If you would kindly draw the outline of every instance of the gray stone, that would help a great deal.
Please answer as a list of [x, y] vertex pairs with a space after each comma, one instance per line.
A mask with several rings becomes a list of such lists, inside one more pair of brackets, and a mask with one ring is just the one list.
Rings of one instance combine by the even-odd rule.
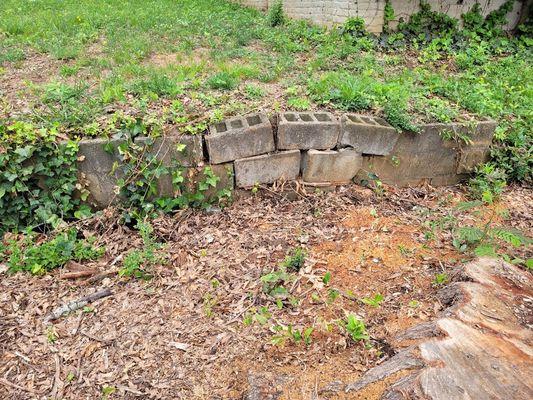
[[213, 164], [223, 163], [239, 159], [267, 153], [275, 150], [274, 137], [272, 126], [266, 115], [261, 113], [230, 119], [210, 126], [209, 130], [209, 134], [205, 136], [205, 139], [210, 161]]
[[[382, 181], [388, 184], [399, 186], [413, 186], [427, 183], [436, 186], [444, 186], [456, 184], [468, 177], [467, 173], [471, 172], [475, 166], [486, 160], [496, 125], [493, 121], [485, 120], [477, 123], [456, 123], [448, 124], [436, 123], [424, 125], [420, 134], [402, 133], [390, 155], [383, 157], [372, 155], [364, 155], [363, 160], [363, 167], [356, 177], [357, 181], [368, 180], [370, 174], [375, 174]], [[471, 138], [471, 143], [467, 144], [459, 140], [445, 140], [443, 136], [461, 137], [465, 135]]]
[[264, 155], [238, 160], [234, 163], [235, 169], [236, 187], [250, 187], [256, 184], [263, 184], [272, 183], [279, 179], [293, 180], [297, 178], [299, 174], [301, 154], [298, 150], [289, 151]]
[[368, 155], [363, 157], [363, 165], [357, 176], [357, 181], [368, 180], [370, 174], [374, 174], [385, 183], [398, 186], [413, 186], [427, 183], [439, 185], [456, 183], [457, 177], [457, 167], [459, 142], [442, 139], [441, 135], [445, 130], [449, 130], [451, 125], [447, 124], [428, 124], [422, 127], [422, 132], [418, 134], [405, 132], [401, 134], [391, 154], [387, 156]]
[[326, 112], [287, 112], [279, 114], [277, 141], [277, 148], [280, 150], [288, 150], [299, 149], [303, 150], [312, 149], [324, 150], [334, 148], [337, 143], [340, 131], [340, 124], [336, 118], [331, 114]]
[[489, 148], [492, 143], [493, 138], [497, 124], [496, 122], [488, 119], [475, 123], [458, 125], [460, 130], [471, 139], [468, 143], [460, 143], [460, 154], [457, 169], [457, 173], [462, 174], [471, 173], [477, 165], [481, 164], [487, 161], [489, 157]]
[[460, 154], [459, 161], [457, 167], [457, 174], [469, 173], [473, 172], [476, 166], [483, 163], [487, 161], [489, 157], [489, 147], [480, 145], [482, 146], [466, 146], [460, 150]]
[[215, 175], [220, 178], [220, 179], [215, 187], [211, 187], [205, 192], [206, 198], [213, 199], [220, 194], [221, 191], [225, 189], [232, 190], [234, 189], [234, 168], [233, 163], [224, 163], [226, 164], [209, 165]]
[[[122, 171], [118, 167], [120, 160], [118, 154], [117, 147], [126, 141], [119, 139], [88, 139], [79, 142], [79, 151], [78, 174], [81, 182], [90, 193], [87, 202], [95, 208], [100, 209], [104, 208], [117, 201], [118, 199], [116, 192], [117, 181], [122, 175]], [[113, 151], [107, 152], [106, 147]]]
[[135, 139], [135, 143], [139, 145], [148, 145], [150, 154], [155, 154], [157, 159], [163, 162], [163, 165], [168, 167], [177, 164], [188, 167], [197, 165], [203, 160], [202, 143], [201, 135], [187, 135], [179, 134], [176, 130], [169, 134], [155, 139], [147, 137], [139, 137]]
[[342, 131], [339, 145], [342, 147], [351, 146], [363, 154], [382, 155], [386, 155], [390, 154], [399, 137], [399, 133], [383, 119], [379, 118], [353, 114], [347, 114], [342, 117], [341, 121]]
[[338, 151], [328, 150], [325, 151], [311, 150], [303, 154], [302, 165], [302, 173], [303, 181], [311, 183], [328, 182], [338, 184], [349, 183], [357, 173], [362, 165], [362, 157], [360, 153], [353, 149], [346, 148]]

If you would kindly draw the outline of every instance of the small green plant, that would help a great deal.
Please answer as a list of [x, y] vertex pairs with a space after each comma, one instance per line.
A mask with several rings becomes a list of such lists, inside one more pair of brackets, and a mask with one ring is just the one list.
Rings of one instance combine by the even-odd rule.
[[354, 342], [358, 342], [364, 340], [368, 340], [369, 336], [366, 330], [366, 327], [363, 321], [359, 319], [353, 314], [348, 314], [346, 319], [341, 321], [341, 325], [346, 331], [350, 337]]
[[332, 276], [331, 273], [332, 272], [327, 271], [329, 272], [326, 272], [322, 279], [322, 282], [325, 284], [323, 285], [328, 285], [330, 281]]
[[282, 300], [288, 298], [289, 294], [286, 286], [296, 278], [291, 274], [286, 272], [285, 267], [281, 266], [272, 272], [262, 276], [261, 280], [263, 287], [263, 292], [268, 295], [276, 299], [283, 304]]
[[152, 277], [148, 270], [162, 260], [161, 256], [157, 254], [157, 251], [161, 249], [162, 245], [156, 242], [153, 236], [153, 227], [147, 222], [138, 222], [136, 226], [140, 234], [143, 241], [143, 248], [130, 251], [126, 255], [123, 260], [122, 268], [119, 271], [119, 276], [130, 277], [141, 279], [149, 279]]
[[270, 26], [273, 27], [279, 26], [284, 24], [286, 19], [285, 14], [283, 8], [283, 0], [275, 0], [275, 2], [270, 6], [268, 14], [268, 21]]
[[208, 292], [203, 297], [203, 310], [206, 317], [211, 318], [214, 314], [213, 308], [216, 306], [218, 302], [217, 298], [212, 295], [212, 294]]
[[390, 30], [389, 24], [394, 20], [395, 16], [394, 8], [393, 7], [390, 0], [385, 0], [384, 14], [383, 31], [387, 34]]
[[229, 90], [233, 90], [238, 86], [239, 82], [238, 78], [234, 75], [225, 71], [214, 74], [206, 82], [208, 86], [212, 89]]
[[287, 100], [287, 106], [292, 109], [299, 110], [309, 110], [311, 106], [310, 102], [307, 98], [303, 97], [292, 97]]
[[293, 328], [293, 326], [289, 324], [288, 326], [279, 325], [272, 328], [279, 334], [272, 336], [271, 343], [275, 345], [284, 345], [287, 340], [291, 340], [294, 344], [299, 344], [303, 342], [306, 346], [310, 345], [312, 340], [311, 336], [314, 330], [313, 326], [301, 330]]
[[282, 263], [282, 265], [287, 271], [292, 272], [297, 272], [304, 266], [306, 254], [304, 249], [298, 247], [294, 249], [290, 255], [287, 255]]
[[51, 239], [38, 244], [32, 244], [37, 235], [30, 233], [22, 236], [22, 239], [17, 240], [13, 239], [7, 239], [7, 243], [0, 245], [0, 259], [5, 259], [10, 272], [24, 271], [36, 275], [42, 275], [56, 268], [63, 267], [68, 261], [73, 260], [79, 262], [86, 260], [93, 260], [102, 256], [105, 250], [103, 247], [93, 247], [94, 238], [84, 239], [78, 239], [78, 232], [74, 227], [64, 232], [58, 233]]
[[441, 286], [447, 283], [448, 283], [449, 279], [448, 275], [445, 273], [437, 273], [435, 276], [435, 277], [433, 282], [435, 286]]
[[361, 301], [362, 302], [367, 305], [374, 307], [378, 307], [384, 299], [383, 295], [379, 294], [374, 295], [374, 297], [370, 298], [362, 298]]
[[58, 337], [56, 332], [53, 326], [48, 326], [46, 330], [46, 334], [47, 340], [48, 343], [53, 344], [57, 341]]
[[366, 29], [365, 22], [364, 18], [358, 17], [354, 17], [346, 20], [343, 25], [342, 29], [343, 33], [345, 33], [357, 38], [366, 36], [368, 33]]
[[331, 304], [340, 296], [340, 292], [337, 289], [331, 288], [328, 291], [328, 293], [327, 304]]
[[504, 171], [499, 169], [495, 165], [488, 163], [490, 164], [484, 164], [476, 168], [475, 175], [469, 182], [469, 190], [473, 198], [482, 200], [487, 203], [491, 204], [494, 200], [498, 199], [506, 186], [506, 181], [507, 177]]
[[261, 87], [250, 84], [246, 84], [245, 89], [246, 96], [250, 99], [257, 99], [261, 98], [265, 96], [265, 92], [264, 91]]
[[102, 388], [102, 400], [106, 400], [108, 399], [110, 395], [114, 394], [116, 392], [116, 388], [113, 386], [105, 386], [105, 384]]
[[248, 312], [244, 315], [243, 324], [247, 326], [253, 324], [251, 323], [256, 322], [261, 325], [265, 325], [271, 317], [271, 314], [267, 307], [262, 306], [258, 311], [254, 307]]
[[418, 308], [420, 305], [419, 301], [415, 300], [411, 300], [408, 304], [409, 307], [414, 308]]

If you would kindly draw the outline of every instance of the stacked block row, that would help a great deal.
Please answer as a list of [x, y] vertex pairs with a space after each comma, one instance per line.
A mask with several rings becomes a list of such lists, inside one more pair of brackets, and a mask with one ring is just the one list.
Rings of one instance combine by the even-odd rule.
[[[415, 185], [426, 182], [437, 186], [457, 183], [466, 177], [474, 167], [486, 160], [496, 125], [493, 120], [485, 120], [472, 124], [426, 124], [420, 134], [400, 133], [383, 119], [365, 115], [345, 114], [338, 118], [329, 112], [283, 112], [271, 121], [265, 113], [256, 113], [229, 119], [212, 125], [204, 136], [184, 136], [175, 131], [158, 139], [136, 138], [135, 144], [149, 146], [149, 151], [167, 166], [176, 160], [192, 177], [202, 166], [209, 165], [220, 178], [219, 187], [246, 188], [259, 184], [270, 184], [280, 179], [291, 180], [301, 179], [308, 184], [341, 184], [368, 179], [369, 174], [375, 174], [385, 183], [401, 186]], [[103, 150], [105, 145], [117, 148], [123, 141], [97, 139], [80, 142], [81, 159], [79, 171], [91, 194], [91, 201], [98, 206], [106, 206], [115, 198], [116, 182], [120, 177], [115, 167], [120, 158]], [[161, 177], [158, 183], [161, 195], [172, 195], [173, 188], [170, 177]], [[462, 137], [466, 134], [472, 139], [468, 144], [457, 140], [447, 140], [443, 137]]]

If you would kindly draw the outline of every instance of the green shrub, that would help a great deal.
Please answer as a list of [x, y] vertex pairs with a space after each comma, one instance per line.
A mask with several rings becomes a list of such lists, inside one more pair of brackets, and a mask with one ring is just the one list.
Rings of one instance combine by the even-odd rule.
[[227, 72], [220, 72], [213, 75], [208, 79], [206, 83], [211, 89], [230, 90], [235, 89], [239, 83], [238, 78], [234, 75]]
[[476, 168], [475, 175], [469, 182], [469, 189], [473, 198], [481, 200], [491, 204], [494, 200], [498, 199], [506, 185], [507, 176], [506, 176], [505, 172], [498, 168], [493, 164], [489, 163], [480, 166]]
[[268, 21], [270, 25], [270, 26], [274, 27], [282, 25], [285, 23], [285, 16], [283, 8], [283, 1], [281, 0], [276, 0], [271, 6], [269, 9], [268, 17]]
[[282, 265], [287, 271], [292, 272], [298, 272], [303, 266], [305, 262], [306, 253], [303, 249], [298, 247], [298, 248], [294, 249], [291, 255], [287, 255], [283, 261]]
[[78, 185], [77, 172], [77, 164], [78, 144], [73, 141], [59, 141], [57, 129], [38, 129], [29, 123], [17, 122], [10, 125], [0, 125], [0, 236], [3, 232], [12, 230], [17, 231], [29, 226], [44, 225], [56, 226], [63, 220], [74, 217], [80, 212], [86, 212], [88, 208], [81, 206], [81, 200], [86, 199], [88, 193]]
[[140, 234], [143, 241], [143, 248], [130, 251], [124, 256], [122, 267], [119, 271], [119, 276], [130, 277], [141, 279], [150, 279], [152, 276], [150, 272], [150, 268], [162, 261], [162, 257], [156, 253], [162, 246], [161, 244], [156, 242], [153, 236], [153, 227], [148, 222], [139, 222], [135, 225]]
[[7, 240], [7, 244], [0, 244], [0, 259], [4, 258], [8, 267], [10, 272], [26, 271], [36, 275], [41, 275], [53, 269], [64, 266], [68, 261], [73, 260], [79, 262], [86, 260], [91, 260], [99, 258], [104, 253], [105, 249], [101, 247], [97, 248], [93, 246], [93, 240], [77, 239], [78, 233], [76, 229], [72, 228], [65, 232], [59, 233], [52, 239], [36, 245], [33, 244], [36, 234], [31, 234], [25, 235], [22, 240]]
[[367, 32], [365, 24], [365, 20], [361, 17], [355, 17], [353, 18], [348, 18], [343, 25], [342, 29], [343, 33], [345, 33], [357, 38], [367, 36], [368, 32]]

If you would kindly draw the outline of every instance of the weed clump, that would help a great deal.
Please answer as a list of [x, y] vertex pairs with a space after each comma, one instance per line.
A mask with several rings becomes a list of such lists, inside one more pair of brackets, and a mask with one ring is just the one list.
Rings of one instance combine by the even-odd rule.
[[282, 25], [285, 23], [285, 16], [283, 8], [283, 1], [281, 0], [276, 0], [272, 5], [269, 10], [268, 17], [268, 21], [271, 27], [274, 27]]
[[153, 236], [153, 228], [150, 223], [144, 222], [138, 222], [136, 226], [140, 234], [143, 241], [143, 248], [128, 252], [124, 258], [122, 267], [119, 271], [119, 276], [130, 277], [147, 280], [151, 278], [152, 276], [149, 269], [161, 261], [163, 258], [156, 253], [157, 250], [161, 249], [162, 245], [156, 242]]
[[78, 233], [76, 229], [72, 228], [67, 231], [60, 233], [50, 240], [37, 244], [31, 244], [35, 239], [36, 234], [31, 234], [23, 235], [22, 240], [10, 239], [6, 239], [6, 243], [0, 243], [0, 259], [4, 258], [11, 273], [22, 271], [29, 272], [34, 275], [42, 275], [54, 269], [64, 266], [67, 262], [72, 260], [79, 262], [86, 260], [93, 260], [102, 256], [105, 250], [103, 247], [94, 247], [94, 239], [78, 239]]

